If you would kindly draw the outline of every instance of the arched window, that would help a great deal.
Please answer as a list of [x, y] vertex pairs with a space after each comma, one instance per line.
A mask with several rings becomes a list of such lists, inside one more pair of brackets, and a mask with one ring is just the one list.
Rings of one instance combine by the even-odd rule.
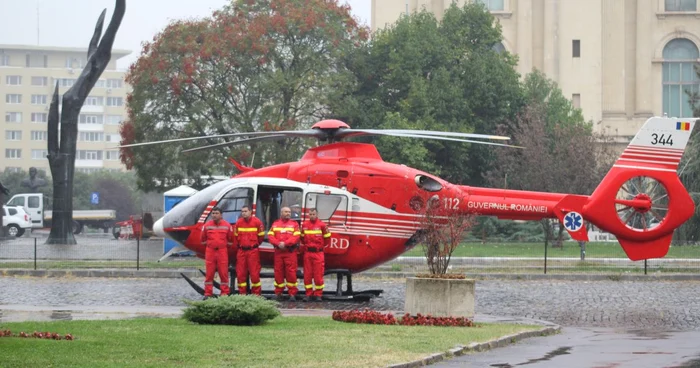
[[507, 51], [506, 50], [503, 44], [499, 42], [499, 43], [496, 44], [491, 48], [495, 51], [500, 54], [501, 53], [505, 51]]
[[693, 112], [689, 100], [689, 93], [698, 92], [700, 83], [694, 68], [699, 56], [698, 48], [692, 41], [683, 38], [673, 40], [666, 45], [663, 51], [663, 111], [670, 117], [693, 117]]

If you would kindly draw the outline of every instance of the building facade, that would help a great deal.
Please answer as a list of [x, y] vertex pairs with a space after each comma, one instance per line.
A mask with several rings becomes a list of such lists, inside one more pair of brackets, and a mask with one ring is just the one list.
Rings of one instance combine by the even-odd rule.
[[[13, 45], [0, 45], [0, 120], [1, 133], [0, 140], [0, 170], [27, 170], [32, 167], [49, 172], [47, 153], [47, 118], [53, 91], [57, 83], [59, 87], [59, 98], [75, 83], [87, 61], [87, 49]], [[86, 100], [79, 116], [76, 162], [76, 171], [91, 172], [101, 170], [126, 170], [119, 160], [119, 153], [114, 147], [120, 143], [119, 126], [126, 117], [126, 97], [129, 89], [124, 80], [125, 71], [116, 70], [116, 60], [131, 53], [126, 50], [112, 50], [112, 59]]]
[[700, 84], [693, 67], [699, 62], [700, 32], [700, 8], [697, 0], [372, 0], [371, 29], [375, 30], [392, 24], [403, 14], [423, 9], [433, 12], [439, 19], [453, 2], [462, 5], [467, 1], [483, 2], [502, 26], [504, 40], [499, 47], [519, 56], [518, 72], [523, 75], [536, 68], [558, 83], [564, 94], [572, 100], [574, 105], [581, 108], [587, 120], [592, 120], [597, 130], [618, 138], [620, 142], [629, 141], [649, 116], [693, 117], [687, 92], [697, 92]]

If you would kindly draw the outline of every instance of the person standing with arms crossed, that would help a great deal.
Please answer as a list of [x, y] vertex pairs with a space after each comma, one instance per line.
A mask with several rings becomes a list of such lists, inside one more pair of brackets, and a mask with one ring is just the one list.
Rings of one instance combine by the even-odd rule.
[[274, 292], [278, 300], [282, 300], [282, 294], [286, 285], [290, 297], [289, 301], [296, 301], [296, 295], [298, 291], [296, 274], [298, 265], [297, 258], [297, 251], [300, 234], [299, 226], [297, 222], [291, 219], [291, 211], [289, 207], [283, 207], [281, 210], [281, 217], [273, 223], [268, 233], [269, 237], [269, 242], [275, 247], [274, 262], [274, 284], [275, 288]]
[[259, 245], [263, 242], [264, 236], [264, 229], [261, 221], [257, 217], [253, 216], [249, 206], [246, 205], [241, 208], [241, 216], [237, 221], [234, 228], [234, 236], [237, 244], [236, 275], [238, 282], [238, 286], [239, 294], [244, 295], [247, 293], [247, 278], [250, 273], [251, 289], [252, 294], [261, 295], [261, 287], [260, 274], [261, 268], [259, 250]]
[[325, 267], [324, 247], [329, 245], [331, 234], [326, 224], [319, 219], [316, 208], [311, 208], [309, 211], [309, 219], [303, 222], [301, 229], [302, 245], [301, 249], [303, 254], [304, 268], [304, 282], [306, 291], [306, 295], [303, 300], [308, 301], [322, 300], [324, 285], [323, 279]]
[[230, 292], [229, 286], [228, 265], [228, 249], [233, 245], [234, 239], [234, 235], [233, 227], [226, 221], [222, 219], [221, 209], [215, 206], [211, 211], [211, 220], [205, 223], [202, 228], [201, 235], [201, 242], [206, 247], [205, 254], [205, 261], [206, 269], [205, 278], [204, 301], [213, 296], [213, 285], [214, 273], [218, 272], [220, 280], [221, 296], [227, 296]]

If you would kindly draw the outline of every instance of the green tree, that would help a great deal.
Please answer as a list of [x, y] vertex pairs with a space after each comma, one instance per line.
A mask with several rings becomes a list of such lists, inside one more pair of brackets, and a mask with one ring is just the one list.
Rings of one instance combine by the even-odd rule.
[[[684, 155], [679, 166], [680, 170], [680, 178], [686, 188], [690, 193], [693, 199], [696, 204], [694, 216], [678, 229], [674, 234], [674, 242], [680, 243], [693, 242], [695, 243], [700, 241], [700, 205], [700, 133], [700, 129], [696, 123]], [[696, 92], [689, 95], [691, 105], [693, 106], [693, 115], [700, 118], [700, 95]], [[696, 74], [700, 79], [700, 67], [696, 65]]]
[[[459, 132], [495, 133], [498, 125], [511, 122], [522, 104], [519, 76], [514, 69], [518, 59], [506, 52], [498, 53], [492, 48], [502, 40], [501, 27], [481, 4], [469, 4], [462, 7], [453, 4], [444, 14], [442, 21], [438, 21], [433, 14], [425, 10], [401, 17], [395, 24], [376, 32], [370, 43], [360, 48], [346, 59], [347, 66], [357, 75], [358, 87], [339, 96], [331, 105], [333, 115], [347, 121], [353, 128], [385, 128], [437, 130]], [[492, 162], [493, 147], [461, 143], [388, 137], [374, 138], [378, 149], [386, 161], [406, 164], [435, 174], [455, 183], [478, 184], [483, 182], [482, 174]]]
[[[337, 0], [232, 0], [230, 4], [206, 19], [174, 21], [144, 46], [140, 57], [131, 67], [126, 79], [134, 87], [127, 104], [130, 119], [121, 128], [122, 144], [204, 135], [307, 128], [324, 114], [329, 100], [339, 91], [353, 88], [354, 76], [346, 69], [345, 57], [368, 38], [368, 30], [359, 26], [349, 13], [349, 7], [339, 5]], [[180, 149], [222, 142], [213, 138], [204, 141], [122, 149], [121, 160], [130, 168], [136, 168], [139, 187], [147, 190], [179, 184], [185, 179], [228, 172], [226, 158], [247, 159], [255, 153], [255, 165], [265, 165], [297, 159], [305, 148], [298, 139], [274, 143], [259, 143], [233, 149], [225, 147], [189, 155], [178, 155]]]

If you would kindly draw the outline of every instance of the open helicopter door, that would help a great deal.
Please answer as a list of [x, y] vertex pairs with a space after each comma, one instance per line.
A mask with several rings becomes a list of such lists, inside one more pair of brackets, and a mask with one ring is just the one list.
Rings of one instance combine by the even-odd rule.
[[349, 203], [348, 196], [343, 194], [331, 194], [327, 191], [322, 191], [313, 189], [305, 193], [304, 219], [308, 219], [308, 209], [316, 207], [319, 219], [328, 225], [331, 235], [330, 245], [325, 250], [325, 254], [343, 254], [347, 252], [351, 243], [348, 234], [344, 232], [348, 219], [349, 212], [348, 203]]
[[[301, 222], [301, 205], [303, 189], [301, 185], [297, 187], [289, 186], [288, 184], [284, 186], [258, 185], [257, 190], [255, 203], [256, 203], [254, 215], [261, 220], [266, 231], [267, 232], [270, 228], [273, 222], [280, 218], [280, 212], [283, 207], [290, 207], [292, 210], [292, 219]], [[264, 240], [267, 241], [267, 233]]]

